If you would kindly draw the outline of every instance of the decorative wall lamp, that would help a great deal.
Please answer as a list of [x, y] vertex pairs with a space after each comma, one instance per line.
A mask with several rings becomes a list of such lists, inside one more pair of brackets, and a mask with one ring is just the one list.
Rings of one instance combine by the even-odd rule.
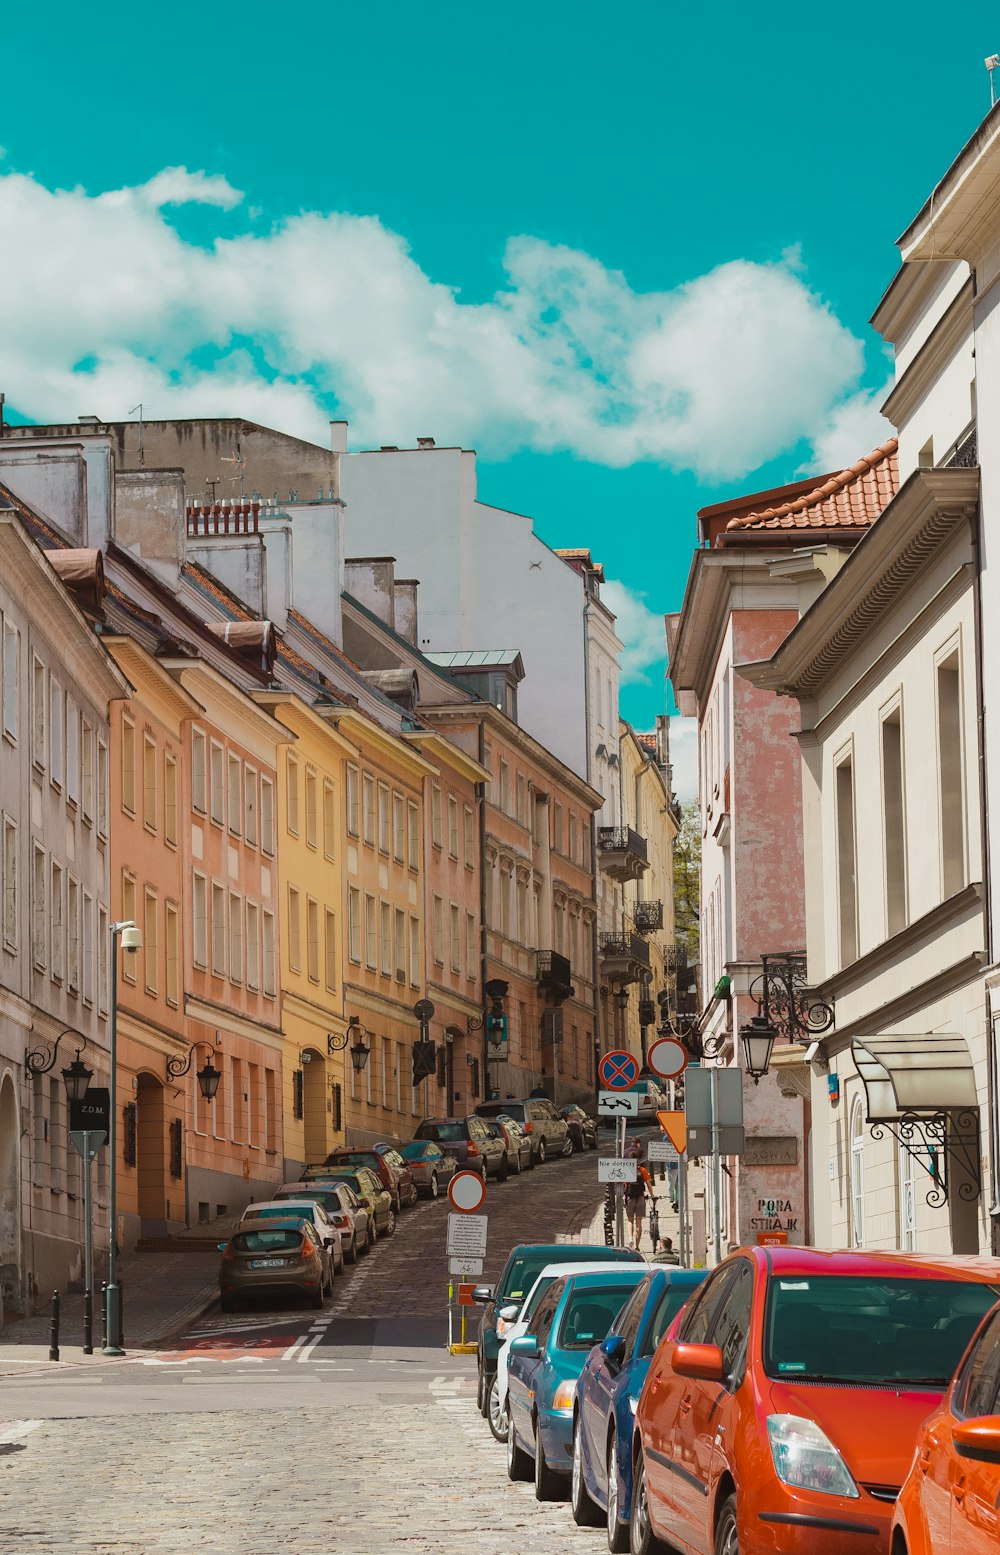
[[40, 1048], [28, 1051], [25, 1058], [25, 1067], [31, 1076], [47, 1074], [55, 1067], [60, 1043], [65, 1036], [76, 1037], [78, 1044], [77, 1051], [73, 1062], [61, 1071], [69, 1102], [80, 1102], [86, 1094], [94, 1072], [81, 1060], [85, 1041], [71, 1027], [59, 1032], [51, 1049]]
[[356, 1038], [350, 1048], [351, 1063], [355, 1072], [360, 1074], [364, 1069], [370, 1056], [370, 1049], [366, 1044], [364, 1039], [369, 1034], [358, 1016], [350, 1016], [347, 1029], [342, 1035], [328, 1034], [327, 1041], [327, 1050], [329, 1055], [346, 1050], [352, 1036]]
[[166, 1072], [168, 1079], [176, 1079], [190, 1071], [195, 1053], [199, 1047], [208, 1047], [209, 1054], [202, 1068], [195, 1072], [200, 1092], [204, 1099], [210, 1102], [215, 1099], [222, 1075], [214, 1066], [212, 1044], [202, 1038], [191, 1045], [185, 1058], [169, 1056], [166, 1061]]
[[743, 1048], [744, 1064], [747, 1073], [757, 1086], [761, 1077], [767, 1074], [774, 1044], [777, 1034], [773, 1025], [763, 1017], [759, 1015], [752, 1018], [750, 1022], [740, 1028], [740, 1037]]

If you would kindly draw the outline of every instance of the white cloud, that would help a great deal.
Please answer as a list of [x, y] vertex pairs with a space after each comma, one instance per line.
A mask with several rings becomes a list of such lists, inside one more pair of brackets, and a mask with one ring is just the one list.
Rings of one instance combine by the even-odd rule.
[[697, 719], [671, 715], [669, 727], [670, 757], [672, 767], [674, 795], [683, 803], [696, 799], [698, 790], [698, 749]]
[[891, 381], [876, 390], [857, 392], [830, 410], [820, 428], [812, 437], [813, 458], [810, 462], [809, 471], [839, 472], [895, 435], [895, 430], [878, 409], [892, 387]]
[[649, 670], [657, 666], [662, 671], [666, 654], [664, 616], [651, 610], [646, 603], [646, 594], [632, 590], [621, 582], [609, 579], [601, 587], [601, 599], [616, 616], [616, 631], [623, 644], [620, 666], [622, 684], [653, 684]]
[[[223, 176], [169, 167], [140, 186], [93, 195], [81, 189], [55, 191], [20, 173], [0, 174], [0, 228], [6, 235], [0, 321], [7, 398], [29, 417], [70, 419], [84, 410], [117, 420], [141, 399], [147, 416], [243, 413], [305, 436], [323, 438], [332, 409], [350, 417], [355, 443], [406, 442], [427, 432], [501, 455], [514, 449], [563, 450], [615, 467], [645, 458], [717, 480], [740, 477], [822, 426], [834, 429], [840, 405], [848, 418], [862, 367], [862, 346], [806, 283], [795, 251], [768, 265], [735, 259], [668, 292], [640, 293], [590, 255], [527, 236], [511, 238], [504, 257], [505, 284], [492, 299], [474, 304], [419, 269], [401, 238], [372, 217], [310, 213], [291, 216], [267, 230], [227, 238], [224, 215], [243, 199]], [[215, 241], [203, 248], [182, 239], [163, 209], [188, 203], [204, 207], [201, 228], [215, 224]]]

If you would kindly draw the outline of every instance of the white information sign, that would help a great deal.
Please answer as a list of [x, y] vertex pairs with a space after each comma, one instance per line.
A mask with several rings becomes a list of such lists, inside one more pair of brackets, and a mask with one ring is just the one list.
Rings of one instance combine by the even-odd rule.
[[467, 1257], [454, 1257], [449, 1260], [449, 1274], [463, 1278], [477, 1278], [482, 1276], [484, 1264], [482, 1259]]
[[609, 1116], [622, 1116], [626, 1117], [639, 1115], [639, 1099], [638, 1094], [619, 1091], [603, 1091], [599, 1093], [598, 1108], [599, 1114]]
[[679, 1158], [676, 1148], [670, 1140], [650, 1140], [647, 1149], [647, 1156], [650, 1161], [676, 1162]]
[[626, 1159], [614, 1157], [606, 1157], [598, 1160], [598, 1181], [604, 1183], [622, 1183], [635, 1181], [637, 1177], [637, 1163], [635, 1159]]
[[447, 1251], [448, 1257], [482, 1259], [486, 1257], [488, 1217], [484, 1215], [476, 1215], [464, 1213], [448, 1213]]

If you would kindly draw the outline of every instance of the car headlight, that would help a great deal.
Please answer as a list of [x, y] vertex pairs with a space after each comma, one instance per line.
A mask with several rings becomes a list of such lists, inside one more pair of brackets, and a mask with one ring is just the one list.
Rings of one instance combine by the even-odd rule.
[[788, 1485], [822, 1493], [858, 1499], [859, 1491], [841, 1455], [818, 1425], [810, 1419], [789, 1414], [768, 1416], [767, 1427], [774, 1467], [779, 1479]]
[[553, 1409], [572, 1409], [576, 1386], [576, 1379], [561, 1382], [557, 1387], [553, 1399]]

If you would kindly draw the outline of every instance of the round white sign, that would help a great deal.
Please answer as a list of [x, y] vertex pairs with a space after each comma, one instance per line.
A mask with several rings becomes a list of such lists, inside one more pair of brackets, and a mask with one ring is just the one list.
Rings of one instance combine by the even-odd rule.
[[689, 1055], [683, 1044], [675, 1038], [667, 1037], [658, 1040], [651, 1045], [647, 1054], [647, 1065], [654, 1073], [663, 1078], [675, 1078], [682, 1073], [688, 1062]]
[[486, 1185], [479, 1173], [468, 1170], [463, 1170], [456, 1173], [448, 1186], [448, 1195], [452, 1206], [455, 1210], [465, 1213], [474, 1213], [480, 1209], [486, 1197]]

